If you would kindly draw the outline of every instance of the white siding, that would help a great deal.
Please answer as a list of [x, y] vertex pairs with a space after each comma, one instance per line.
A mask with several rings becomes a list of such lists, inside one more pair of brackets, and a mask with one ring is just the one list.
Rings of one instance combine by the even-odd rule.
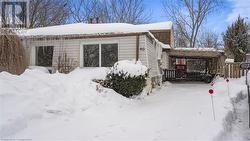
[[[146, 35], [142, 35], [141, 37], [140, 35], [139, 42], [139, 59], [142, 63], [143, 64], [148, 67], [148, 63], [147, 52], [147, 47], [145, 43], [145, 39], [147, 38]], [[137, 50], [133, 51], [136, 52], [136, 51]]]
[[[135, 59], [136, 57], [136, 36], [125, 36], [123, 37], [117, 37], [103, 38], [83, 39], [60, 40], [41, 40], [43, 41], [31, 40], [27, 41], [26, 48], [29, 50], [30, 54], [30, 65], [35, 65], [35, 47], [40, 46], [54, 46], [53, 64], [53, 68], [57, 66], [57, 61], [58, 57], [61, 53], [66, 52], [69, 58], [75, 59], [74, 60], [76, 66], [81, 66], [80, 61], [82, 58], [81, 47], [82, 49], [83, 44], [90, 44], [109, 43], [118, 43], [118, 60], [128, 60]], [[144, 65], [147, 65], [146, 52], [147, 50], [145, 46], [145, 41], [146, 37], [145, 35], [141, 35], [139, 39], [139, 58]]]
[[153, 41], [148, 38], [146, 38], [147, 53], [148, 63], [148, 68], [150, 68], [150, 72], [149, 73], [150, 77], [157, 77], [161, 75], [158, 61], [158, 57], [157, 50], [158, 50], [156, 45], [154, 41]]
[[163, 52], [162, 55], [162, 68], [165, 69], [169, 69], [169, 56], [167, 52]]

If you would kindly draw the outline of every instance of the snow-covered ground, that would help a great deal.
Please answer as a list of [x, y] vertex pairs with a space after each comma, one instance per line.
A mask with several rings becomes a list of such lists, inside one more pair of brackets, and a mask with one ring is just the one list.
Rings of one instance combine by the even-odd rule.
[[[165, 83], [160, 89], [156, 89], [150, 96], [141, 96], [134, 99], [128, 99], [118, 94], [112, 90], [100, 87], [90, 79], [96, 78], [100, 79], [105, 77], [105, 73], [109, 70], [102, 68], [97, 69], [77, 69], [69, 74], [49, 74], [41, 69], [26, 70], [26, 72], [20, 76], [11, 75], [5, 72], [0, 73], [0, 135], [1, 139], [21, 139], [44, 140], [128, 140], [138, 141], [139, 140], [172, 140], [216, 140], [225, 139], [226, 133], [229, 129], [230, 116], [234, 108], [232, 104], [232, 99], [236, 97], [241, 93], [245, 95], [246, 88], [244, 83], [244, 78], [236, 80], [230, 80], [229, 86], [230, 92], [228, 96], [227, 89], [227, 84], [224, 79], [218, 79], [212, 87], [208, 84], [191, 82], [181, 83]], [[214, 99], [216, 120], [213, 119], [211, 102], [211, 98], [207, 91], [211, 88], [215, 89]], [[227, 136], [229, 139], [233, 138]]]
[[235, 104], [235, 119], [232, 123], [232, 127], [231, 131], [227, 132], [222, 136], [221, 141], [249, 141], [250, 139], [250, 133], [248, 112], [248, 102], [246, 97], [245, 99], [244, 99], [240, 101]]

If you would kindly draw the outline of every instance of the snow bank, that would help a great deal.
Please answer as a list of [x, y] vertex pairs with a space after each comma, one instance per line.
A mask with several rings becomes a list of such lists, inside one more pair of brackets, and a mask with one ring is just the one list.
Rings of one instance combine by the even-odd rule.
[[21, 76], [12, 75], [6, 72], [0, 72], [0, 103], [1, 108], [0, 115], [0, 133], [3, 138], [16, 133], [28, 127], [31, 122], [43, 119], [50, 118], [51, 116], [66, 115], [70, 115], [76, 112], [88, 110], [100, 104], [105, 104], [117, 105], [117, 107], [127, 101], [127, 99], [114, 92], [113, 90], [101, 88], [97, 90], [97, 84], [91, 81], [94, 79], [104, 79], [108, 70], [107, 68], [87, 69], [77, 69], [68, 74], [59, 74], [61, 73], [49, 74], [41, 68], [35, 68], [31, 69], [27, 69]]
[[214, 109], [218, 112], [216, 113], [220, 113], [219, 121], [221, 122], [221, 128], [218, 129], [220, 129], [217, 136], [214, 137], [214, 140], [219, 141], [224, 140], [226, 134], [231, 131], [232, 127], [232, 124], [236, 118], [235, 104], [247, 97], [246, 92], [245, 77], [243, 77], [239, 79], [229, 79], [229, 83], [228, 83], [224, 80], [226, 79], [220, 78], [215, 82], [214, 88], [216, 93], [218, 93], [219, 94], [215, 94], [215, 103], [216, 103], [222, 106], [223, 108]]
[[[58, 73], [52, 74], [47, 73], [38, 69], [28, 69], [21, 76], [12, 75], [6, 72], [0, 73], [0, 129], [1, 139], [14, 139], [51, 140], [96, 140], [100, 141], [105, 140], [162, 140], [166, 141], [179, 140], [215, 140], [223, 132], [231, 128], [227, 125], [227, 121], [231, 121], [233, 118], [229, 112], [233, 111], [234, 107], [231, 101], [239, 101], [241, 98], [237, 96], [238, 92], [245, 91], [245, 81], [244, 77], [240, 79], [230, 79], [229, 84], [229, 96], [227, 92], [227, 84], [225, 80], [220, 78], [211, 86], [207, 84], [194, 82], [181, 83], [177, 83], [166, 85], [149, 96], [145, 96], [139, 100], [131, 100], [123, 97], [112, 90], [104, 88], [90, 80], [95, 79], [104, 79], [109, 70], [104, 68], [96, 68], [94, 69], [77, 69], [68, 74], [62, 74]], [[214, 98], [216, 121], [213, 120], [210, 95], [208, 93], [209, 87], [215, 90]], [[128, 67], [132, 74], [138, 75], [140, 73], [132, 72], [136, 69], [142, 73], [145, 68], [140, 68]], [[126, 68], [134, 63], [133, 61], [122, 61], [122, 66]]]
[[123, 61], [119, 61], [113, 65], [115, 66], [111, 68], [111, 72], [116, 74], [125, 73], [127, 78], [129, 76], [133, 77], [136, 76], [145, 75], [147, 72], [147, 67], [143, 65], [142, 64], [140, 61], [134, 61], [136, 60], [131, 61], [127, 60], [121, 60]]
[[32, 70], [37, 70], [42, 72], [49, 73], [49, 71], [46, 67], [34, 66], [29, 66], [29, 69]]

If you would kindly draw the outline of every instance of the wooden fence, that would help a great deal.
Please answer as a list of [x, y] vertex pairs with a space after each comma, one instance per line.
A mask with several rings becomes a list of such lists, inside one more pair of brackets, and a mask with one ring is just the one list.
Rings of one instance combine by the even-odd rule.
[[240, 67], [240, 63], [226, 63], [224, 67], [224, 77], [227, 78], [240, 78], [241, 76], [245, 76], [247, 72], [246, 70], [241, 70]]

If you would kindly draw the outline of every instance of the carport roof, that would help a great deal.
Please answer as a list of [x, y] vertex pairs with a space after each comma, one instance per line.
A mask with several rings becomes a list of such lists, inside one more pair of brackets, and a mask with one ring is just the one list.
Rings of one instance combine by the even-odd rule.
[[169, 50], [168, 49], [169, 56], [179, 57], [188, 58], [213, 58], [218, 57], [224, 54], [224, 51], [222, 50], [220, 50], [212, 48], [173, 48]]

